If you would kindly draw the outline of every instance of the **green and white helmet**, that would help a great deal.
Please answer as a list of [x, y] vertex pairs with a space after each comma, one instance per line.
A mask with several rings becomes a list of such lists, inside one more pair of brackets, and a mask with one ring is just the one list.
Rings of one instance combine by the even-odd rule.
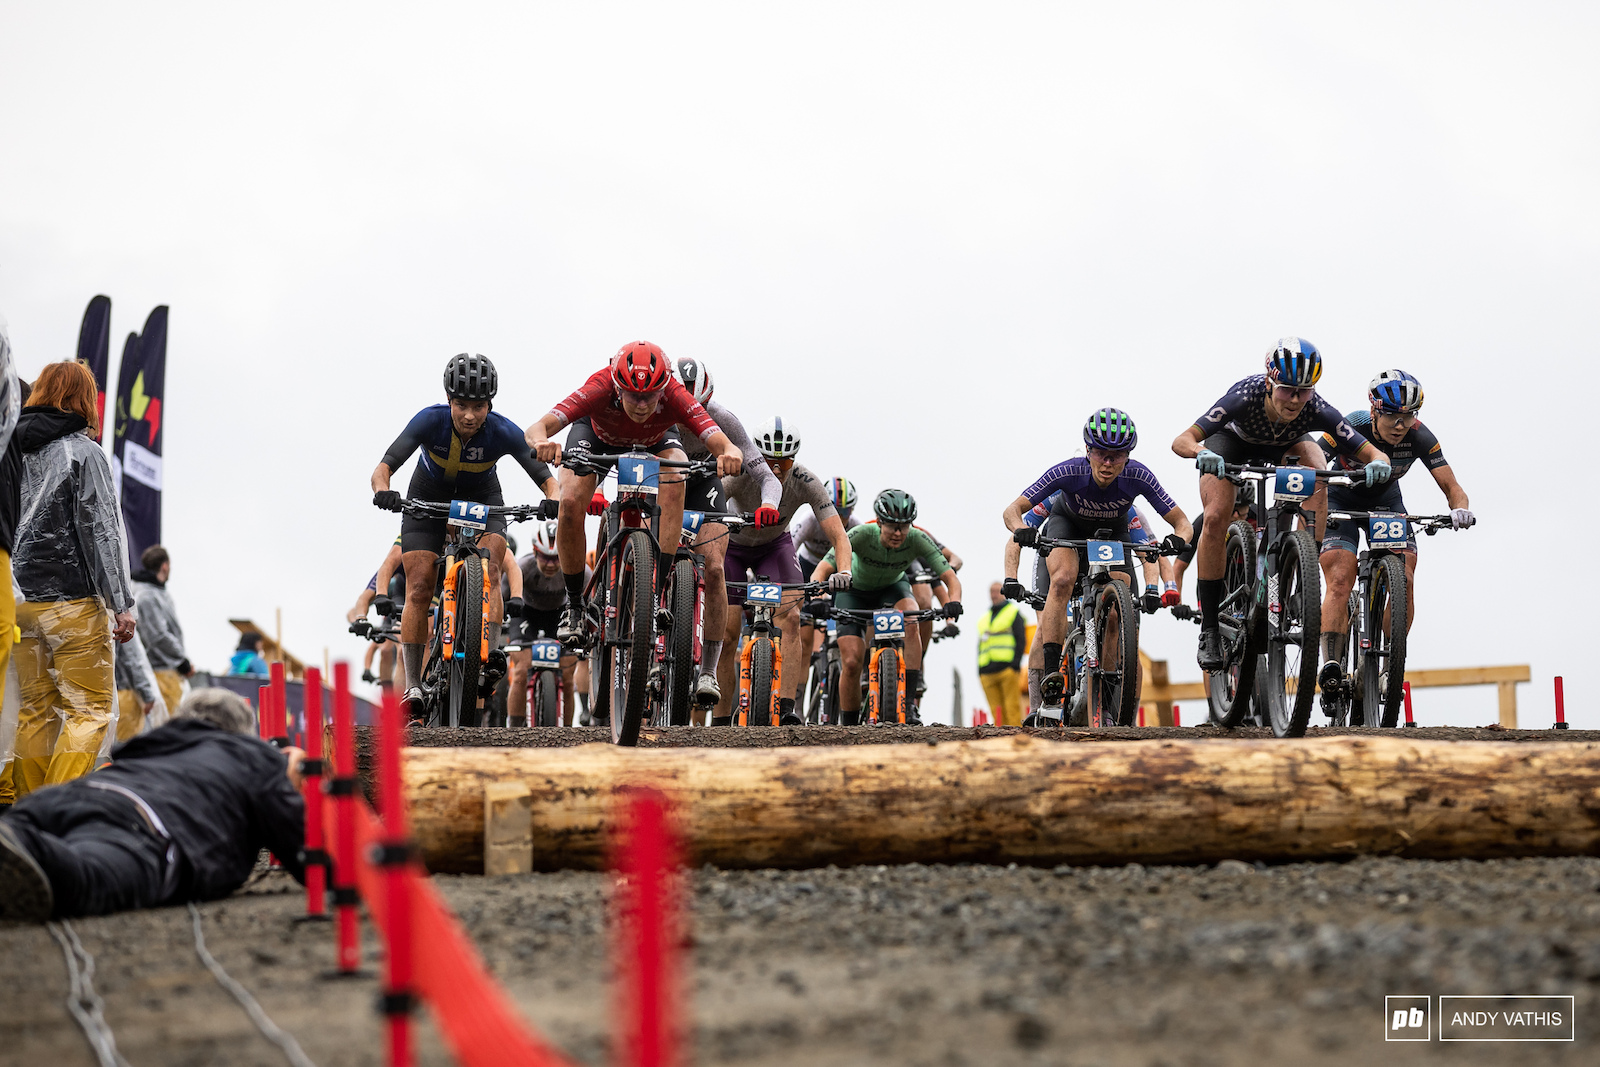
[[913, 497], [903, 490], [891, 488], [881, 491], [875, 498], [873, 504], [874, 514], [881, 522], [912, 523], [917, 517], [917, 506]]
[[754, 430], [752, 434], [756, 447], [765, 457], [774, 459], [793, 458], [797, 453], [801, 444], [801, 437], [796, 427], [779, 416], [772, 416], [762, 421]]

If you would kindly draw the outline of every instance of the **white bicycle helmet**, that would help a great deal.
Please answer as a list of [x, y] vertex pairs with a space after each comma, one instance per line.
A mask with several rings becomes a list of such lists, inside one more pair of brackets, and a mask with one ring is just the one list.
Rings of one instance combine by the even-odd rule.
[[792, 422], [786, 423], [782, 417], [772, 416], [762, 421], [755, 429], [752, 434], [756, 447], [764, 457], [778, 459], [795, 457], [801, 445], [801, 436]]
[[675, 361], [673, 367], [673, 374], [694, 400], [703, 406], [709, 401], [713, 393], [713, 381], [708, 369], [702, 362], [691, 358], [682, 358]]
[[533, 542], [534, 551], [539, 555], [550, 557], [558, 557], [557, 539], [557, 523], [553, 520], [547, 520], [536, 524]]

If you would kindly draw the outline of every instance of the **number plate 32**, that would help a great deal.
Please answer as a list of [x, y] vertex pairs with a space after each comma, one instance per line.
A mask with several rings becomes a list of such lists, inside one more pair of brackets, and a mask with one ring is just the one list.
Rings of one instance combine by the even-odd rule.
[[1406, 517], [1391, 515], [1375, 515], [1368, 518], [1368, 540], [1369, 548], [1397, 551], [1403, 550], [1409, 539], [1409, 525]]
[[551, 640], [538, 640], [531, 643], [531, 659], [536, 664], [553, 664], [559, 666], [561, 658], [562, 648], [559, 641]]
[[469, 501], [451, 500], [447, 524], [480, 531], [486, 529], [489, 511], [486, 505]]
[[1310, 468], [1281, 468], [1276, 471], [1274, 490], [1274, 500], [1283, 502], [1302, 501], [1313, 495], [1316, 487], [1316, 479]]
[[635, 494], [657, 494], [659, 481], [660, 466], [658, 458], [648, 455], [628, 454], [619, 458], [617, 466], [617, 479], [619, 488]]
[[780, 584], [748, 583], [745, 599], [746, 603], [775, 605], [781, 602], [782, 588]]
[[903, 613], [897, 610], [879, 610], [873, 612], [873, 634], [875, 640], [891, 640], [904, 638], [905, 633], [905, 617]]

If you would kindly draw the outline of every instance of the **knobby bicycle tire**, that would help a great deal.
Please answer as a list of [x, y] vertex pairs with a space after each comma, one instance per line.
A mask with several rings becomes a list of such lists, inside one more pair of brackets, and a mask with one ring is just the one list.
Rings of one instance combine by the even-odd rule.
[[[1277, 737], [1299, 737], [1305, 734], [1315, 699], [1316, 679], [1319, 659], [1321, 594], [1320, 573], [1314, 540], [1309, 530], [1291, 531], [1280, 544], [1278, 570], [1279, 625], [1269, 634], [1267, 695], [1269, 724]], [[1291, 635], [1299, 631], [1298, 640]]]
[[1210, 675], [1208, 698], [1212, 720], [1222, 727], [1231, 729], [1240, 725], [1250, 706], [1257, 670], [1257, 657], [1254, 652], [1251, 632], [1256, 582], [1256, 533], [1248, 522], [1236, 521], [1230, 525], [1226, 535], [1223, 598], [1229, 607], [1218, 612], [1233, 620], [1234, 632], [1223, 628], [1224, 668]]
[[1360, 676], [1361, 660], [1359, 645], [1361, 598], [1358, 589], [1353, 589], [1347, 600], [1346, 611], [1346, 639], [1340, 663], [1342, 677], [1351, 681], [1346, 723], [1351, 726], [1376, 726], [1376, 721], [1367, 721]]
[[773, 636], [769, 633], [753, 635], [751, 649], [751, 674], [749, 686], [750, 700], [746, 725], [763, 726], [774, 725], [773, 710], [775, 684]]
[[[1408, 589], [1403, 561], [1396, 555], [1384, 555], [1373, 569], [1370, 596], [1366, 608], [1371, 646], [1362, 657], [1362, 687], [1372, 708], [1372, 725], [1380, 725], [1384, 728], [1396, 728], [1404, 697], [1404, 676], [1406, 652], [1406, 622]], [[1385, 614], [1390, 617], [1389, 634], [1384, 631]]]
[[533, 672], [535, 676], [532, 695], [534, 707], [534, 726], [541, 728], [555, 727], [560, 725], [562, 712], [561, 703], [560, 672], [556, 670], [546, 670], [542, 669]]
[[691, 721], [696, 665], [694, 661], [694, 642], [696, 578], [694, 562], [687, 559], [677, 559], [673, 569], [671, 602], [672, 630], [668, 640], [666, 672], [667, 681], [664, 722], [671, 726], [688, 726]]
[[[1103, 584], [1095, 594], [1096, 636], [1100, 646], [1096, 651], [1101, 666], [1091, 673], [1090, 726], [1132, 726], [1136, 720], [1138, 701], [1139, 663], [1137, 651], [1137, 620], [1131, 592], [1127, 584], [1114, 579]], [[1113, 632], [1117, 642], [1116, 663], [1110, 663], [1106, 657], [1107, 639]], [[1106, 680], [1106, 673], [1112, 673], [1117, 680], [1111, 683]]]
[[898, 682], [900, 655], [900, 649], [887, 646], [879, 656], [877, 669], [879, 700], [878, 716], [881, 723], [900, 724], [904, 722], [905, 701]]
[[613, 743], [632, 747], [637, 743], [648, 693], [647, 686], [652, 649], [654, 578], [654, 553], [647, 533], [639, 530], [629, 533], [623, 546], [615, 602], [617, 611], [612, 630], [613, 640], [608, 643], [612, 689], [610, 702]]
[[456, 574], [456, 628], [453, 653], [449, 662], [449, 694], [446, 726], [478, 726], [478, 689], [481, 666], [481, 646], [483, 630], [483, 561], [475, 552], [466, 556]]

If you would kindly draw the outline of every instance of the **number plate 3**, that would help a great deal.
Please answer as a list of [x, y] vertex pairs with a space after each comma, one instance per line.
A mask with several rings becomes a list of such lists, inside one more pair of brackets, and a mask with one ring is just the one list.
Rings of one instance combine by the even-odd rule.
[[1107, 566], [1124, 563], [1125, 555], [1123, 546], [1120, 542], [1089, 540], [1086, 546], [1086, 552], [1091, 566]]

